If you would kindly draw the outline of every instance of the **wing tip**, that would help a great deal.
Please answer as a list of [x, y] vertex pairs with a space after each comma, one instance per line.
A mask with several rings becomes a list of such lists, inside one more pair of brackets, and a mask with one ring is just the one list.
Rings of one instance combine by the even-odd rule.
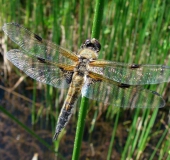
[[2, 29], [7, 35], [7, 27], [8, 23], [5, 23], [2, 28]]
[[2, 28], [5, 33], [8, 29], [7, 28], [7, 27], [13, 25], [11, 26], [20, 27], [20, 25], [19, 24], [15, 22], [10, 22], [12, 23], [4, 23], [3, 27]]
[[3, 27], [2, 28], [2, 29], [7, 36], [13, 41], [16, 43], [19, 43], [16, 41], [16, 37], [19, 36], [17, 34], [19, 29], [23, 27], [17, 23], [13, 22], [11, 23], [4, 23]]

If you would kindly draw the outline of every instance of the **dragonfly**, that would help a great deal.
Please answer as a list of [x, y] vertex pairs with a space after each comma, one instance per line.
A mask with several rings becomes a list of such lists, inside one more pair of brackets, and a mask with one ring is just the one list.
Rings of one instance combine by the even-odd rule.
[[3, 30], [12, 41], [19, 45], [20, 49], [13, 49], [7, 52], [7, 59], [13, 63], [13, 64], [32, 78], [40, 82], [51, 85], [57, 88], [68, 88], [68, 92], [60, 113], [57, 123], [53, 139], [56, 140], [59, 134], [69, 121], [73, 112], [77, 99], [81, 95], [90, 99], [112, 105], [115, 107], [132, 108], [160, 108], [164, 106], [165, 102], [161, 95], [154, 91], [148, 90], [143, 88], [143, 85], [148, 84], [156, 84], [170, 81], [170, 67], [163, 65], [152, 65], [148, 64], [144, 65], [134, 64], [128, 64], [117, 62], [100, 59], [98, 59], [98, 56], [101, 46], [98, 40], [94, 38], [88, 39], [83, 43], [77, 52], [73, 52], [44, 39], [16, 23], [7, 23], [3, 25]]

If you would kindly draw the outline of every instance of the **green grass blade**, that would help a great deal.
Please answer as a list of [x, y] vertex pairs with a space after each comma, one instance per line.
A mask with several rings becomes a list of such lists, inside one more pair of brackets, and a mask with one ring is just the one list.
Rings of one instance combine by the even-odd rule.
[[[161, 137], [154, 150], [152, 154], [151, 155], [149, 160], [153, 160], [156, 154], [156, 153], [161, 145], [166, 135], [167, 135], [168, 129], [166, 129], [163, 133]], [[163, 159], [163, 157], [160, 158]], [[159, 155], [159, 157], [160, 157], [160, 156]]]
[[88, 105], [88, 99], [85, 97], [83, 97], [81, 101], [80, 107], [78, 120], [77, 125], [75, 140], [74, 144], [74, 148], [73, 153], [72, 160], [78, 160], [79, 158], [81, 146], [82, 139], [84, 131], [85, 121], [86, 116], [88, 108], [87, 105], [88, 107], [87, 103]]
[[111, 159], [111, 155], [113, 147], [113, 145], [115, 137], [118, 124], [118, 123], [120, 112], [118, 112], [116, 116], [114, 128], [112, 134], [111, 142], [110, 143], [107, 157], [107, 160], [110, 160]]
[[36, 105], [35, 107], [36, 99], [36, 86], [37, 82], [35, 81], [34, 81], [33, 94], [33, 101], [31, 109], [31, 119], [32, 125], [35, 125], [36, 117], [36, 107], [35, 109]]
[[[79, 114], [77, 126], [75, 140], [74, 144], [72, 160], [78, 160], [79, 158], [80, 151], [81, 147], [81, 145], [83, 134], [85, 123], [85, 118], [87, 113], [88, 107], [87, 108], [88, 100], [86, 97], [82, 97], [81, 101]], [[103, 12], [104, 4], [104, 0], [98, 0], [96, 1], [95, 12], [93, 24], [92, 31], [92, 37], [94, 38], [98, 38], [100, 33], [101, 24]]]
[[93, 22], [92, 33], [91, 37], [94, 38], [98, 39], [100, 34], [100, 31], [102, 27], [101, 24], [103, 15], [104, 5], [104, 0], [96, 0], [95, 12]]

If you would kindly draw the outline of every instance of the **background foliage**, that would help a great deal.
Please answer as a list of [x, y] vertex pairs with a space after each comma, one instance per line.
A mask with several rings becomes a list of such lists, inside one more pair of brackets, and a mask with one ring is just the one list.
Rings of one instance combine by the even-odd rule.
[[[47, 86], [35, 82], [8, 62], [5, 57], [5, 53], [12, 48], [18, 47], [8, 39], [1, 30], [0, 35], [1, 39], [0, 44], [1, 59], [0, 78], [0, 100], [1, 106], [0, 119], [0, 130], [1, 134], [0, 139], [1, 143], [0, 148], [0, 159], [9, 159], [14, 156], [17, 159], [30, 158], [38, 154], [39, 159], [54, 159], [54, 157], [59, 157], [59, 159], [71, 159], [73, 147], [77, 117], [77, 112], [73, 116], [71, 121], [55, 143], [51, 143], [51, 138], [55, 128], [56, 121], [67, 91], [60, 90]], [[90, 100], [81, 152], [81, 159], [107, 159], [138, 159], [166, 159], [170, 158], [169, 153], [169, 110], [168, 110], [170, 98], [169, 84], [166, 83], [158, 85], [151, 85], [143, 86], [148, 89], [155, 90], [163, 96], [167, 103], [164, 108], [151, 110], [129, 109], [113, 108]], [[100, 54], [100, 58], [128, 63], [151, 64], [161, 64], [170, 65], [170, 58], [169, 53], [170, 45], [169, 41], [170, 19], [170, 5], [169, 1], [163, 0], [153, 0], [155, 1], [139, 0], [105, 0], [104, 14], [102, 21], [102, 28], [99, 36], [99, 40], [102, 45]], [[91, 37], [92, 24], [93, 20], [95, 1], [85, 0], [69, 0], [61, 1], [57, 0], [49, 1], [41, 0], [43, 1], [0, 0], [0, 26], [8, 22], [17, 22], [32, 31], [45, 38], [76, 52], [81, 44], [87, 38]], [[50, 148], [52, 147], [60, 154], [57, 154]], [[77, 104], [77, 111], [80, 102], [80, 99]], [[21, 123], [20, 125], [17, 120]]]

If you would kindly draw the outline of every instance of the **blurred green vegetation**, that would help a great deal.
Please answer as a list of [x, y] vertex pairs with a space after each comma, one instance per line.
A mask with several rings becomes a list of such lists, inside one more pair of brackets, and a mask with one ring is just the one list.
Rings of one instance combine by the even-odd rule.
[[[120, 159], [124, 160], [131, 159], [160, 159], [170, 159], [169, 152], [170, 143], [167, 137], [169, 136], [168, 111], [170, 100], [169, 96], [168, 83], [157, 85], [148, 85], [144, 87], [156, 91], [166, 98], [167, 106], [162, 109], [156, 109], [152, 110], [148, 109], [142, 110], [143, 109], [126, 110], [104, 106], [101, 104], [91, 101], [87, 117], [82, 149], [80, 155], [82, 159], [88, 158], [91, 159]], [[102, 20], [102, 28], [98, 37], [102, 47], [100, 54], [100, 58], [119, 62], [145, 64], [161, 64], [170, 65], [170, 58], [169, 54], [170, 46], [170, 38], [169, 34], [170, 28], [170, 2], [165, 0], [156, 0], [152, 1], [142, 0], [131, 0], [127, 1], [123, 0], [105, 0], [104, 14]], [[95, 1], [86, 0], [86, 1], [67, 0], [63, 1], [55, 0], [43, 1], [4, 0], [0, 0], [0, 26], [9, 22], [16, 22], [24, 26], [42, 37], [71, 50], [76, 52], [84, 40], [91, 37], [94, 12]], [[28, 87], [31, 83], [32, 90], [27, 91], [25, 87], [21, 89], [24, 91], [16, 90], [29, 98], [34, 102], [29, 105], [30, 109], [30, 113], [33, 130], [38, 134], [37, 130], [44, 130], [44, 125], [47, 130], [54, 132], [56, 121], [60, 110], [65, 97], [66, 91], [61, 91], [50, 86], [41, 86], [40, 92], [38, 86], [38, 82], [30, 82], [30, 78], [26, 77], [24, 81]], [[60, 136], [58, 141], [53, 144], [55, 149], [66, 159], [71, 158], [77, 119], [77, 113], [75, 113], [65, 130]], [[8, 50], [17, 46], [7, 39], [3, 32], [0, 32], [1, 39], [5, 38]], [[5, 78], [5, 86], [9, 88], [9, 84], [10, 72]], [[21, 73], [13, 66], [16, 76], [20, 77]], [[41, 104], [41, 107], [36, 107], [37, 102]], [[70, 149], [66, 153], [65, 148]], [[80, 103], [80, 100], [78, 100], [77, 107]]]

